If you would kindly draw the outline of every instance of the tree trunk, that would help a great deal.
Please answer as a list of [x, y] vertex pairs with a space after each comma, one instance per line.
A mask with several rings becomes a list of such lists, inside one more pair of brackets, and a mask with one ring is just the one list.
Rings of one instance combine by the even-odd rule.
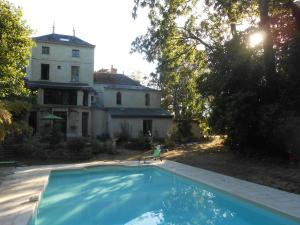
[[264, 60], [265, 68], [267, 83], [271, 82], [272, 83], [273, 78], [276, 73], [275, 55], [274, 53], [273, 44], [273, 40], [270, 27], [269, 6], [269, 0], [259, 0], [260, 21], [260, 24], [261, 28], [265, 33], [265, 37], [263, 45], [264, 51]]

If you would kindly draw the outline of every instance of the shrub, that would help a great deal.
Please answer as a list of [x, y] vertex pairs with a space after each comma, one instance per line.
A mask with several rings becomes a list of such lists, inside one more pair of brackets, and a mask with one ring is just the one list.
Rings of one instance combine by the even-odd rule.
[[153, 140], [151, 135], [150, 133], [146, 135], [144, 135], [142, 131], [140, 131], [139, 136], [136, 143], [139, 148], [143, 150], [150, 149], [151, 149], [153, 144]]
[[91, 159], [93, 157], [93, 153], [91, 148], [83, 148], [79, 153], [75, 155], [75, 158], [78, 159], [84, 160]]
[[86, 139], [85, 138], [77, 137], [75, 138], [71, 138], [73, 139], [68, 140], [66, 144], [68, 149], [73, 153], [78, 153], [84, 149], [86, 143]]
[[174, 126], [170, 128], [167, 133], [165, 140], [165, 145], [168, 147], [174, 147], [176, 143], [178, 135], [178, 130], [177, 126]]
[[124, 142], [129, 140], [131, 136], [130, 133], [130, 128], [128, 123], [122, 123], [121, 126], [121, 131], [119, 135], [119, 140], [120, 142]]
[[105, 151], [105, 147], [104, 143], [99, 141], [100, 140], [94, 139], [90, 141], [92, 142], [91, 143], [92, 153], [95, 154], [104, 153]]
[[52, 150], [53, 149], [56, 147], [63, 141], [64, 135], [58, 128], [55, 128], [51, 129], [49, 137], [49, 146]]
[[99, 135], [98, 134], [97, 139], [101, 141], [105, 141], [109, 139], [110, 138], [109, 134], [105, 133], [106, 134]]
[[193, 136], [192, 132], [191, 131], [191, 123], [189, 121], [185, 120], [180, 120], [182, 121], [179, 121], [177, 125], [178, 129], [178, 141], [187, 141], [187, 140], [192, 138]]
[[114, 152], [112, 140], [106, 140], [104, 143], [104, 149], [106, 153], [113, 154]]
[[49, 158], [50, 154], [49, 149], [43, 148], [35, 148], [32, 153], [32, 157], [35, 158], [41, 159], [43, 160], [47, 160]]

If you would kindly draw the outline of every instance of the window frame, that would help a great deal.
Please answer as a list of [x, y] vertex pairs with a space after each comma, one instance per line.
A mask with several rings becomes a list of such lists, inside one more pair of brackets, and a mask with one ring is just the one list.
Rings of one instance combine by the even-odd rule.
[[80, 50], [78, 49], [72, 49], [72, 57], [76, 58], [80, 57]]
[[[71, 66], [71, 82], [79, 82], [80, 67], [81, 66]], [[75, 74], [75, 70], [73, 69], [77, 68], [77, 74]]]
[[150, 106], [151, 102], [150, 99], [150, 95], [151, 94], [147, 93], [145, 95], [145, 106]]
[[42, 63], [41, 66], [41, 75], [40, 79], [43, 80], [49, 80], [50, 76], [50, 64]]
[[77, 90], [70, 90], [52, 89], [46, 88], [45, 90], [44, 88], [43, 99], [43, 104], [48, 105], [71, 105], [76, 106], [77, 104], [78, 95]]
[[50, 47], [48, 46], [42, 46], [42, 54], [45, 55], [49, 55], [50, 53]]
[[116, 95], [116, 104], [118, 105], [122, 105], [122, 96], [121, 92], [117, 92]]

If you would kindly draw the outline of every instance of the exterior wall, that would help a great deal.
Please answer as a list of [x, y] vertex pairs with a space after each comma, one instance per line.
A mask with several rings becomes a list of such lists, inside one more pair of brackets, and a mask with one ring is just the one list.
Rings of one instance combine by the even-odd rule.
[[[27, 69], [27, 75], [29, 80], [36, 81], [41, 81], [41, 64], [45, 63], [50, 65], [49, 81], [56, 82], [62, 82], [66, 83], [71, 82], [71, 66], [79, 66], [79, 83], [86, 83], [92, 86], [93, 84], [94, 57], [94, 48], [63, 45], [61, 45], [50, 43], [42, 43], [38, 42], [32, 50], [32, 59], [30, 60], [30, 64]], [[42, 46], [50, 47], [50, 54], [42, 54]], [[72, 49], [76, 49], [80, 51], [80, 57], [72, 57]], [[59, 65], [61, 68], [57, 69]]]
[[46, 115], [50, 112], [54, 113], [55, 112], [66, 112], [67, 116], [67, 122], [66, 120], [67, 130], [67, 137], [78, 137], [82, 136], [82, 114], [83, 112], [87, 112], [89, 113], [88, 124], [88, 135], [91, 136], [92, 134], [92, 118], [91, 111], [90, 109], [78, 108], [69, 108], [65, 107], [61, 106], [63, 107], [47, 108], [43, 107], [38, 110], [37, 121], [37, 133], [38, 133], [42, 132], [43, 127], [47, 124], [49, 124], [53, 123], [49, 120], [42, 120], [41, 118]]
[[92, 111], [92, 136], [95, 137], [100, 136], [106, 134], [108, 134], [108, 122], [107, 118], [108, 116], [106, 111], [96, 109]]
[[[105, 90], [103, 94], [103, 106], [105, 107], [109, 107], [140, 108], [160, 108], [160, 105], [161, 95], [159, 91], [136, 90], [116, 89], [111, 89], [105, 88]], [[117, 106], [116, 101], [116, 95], [119, 91], [122, 95], [122, 104]], [[145, 105], [145, 95], [147, 92], [150, 96], [150, 105], [148, 106]]]
[[143, 130], [143, 120], [152, 120], [152, 128], [153, 136], [157, 136], [161, 138], [164, 138], [172, 124], [172, 119], [166, 118], [115, 118], [111, 118], [111, 122], [109, 124], [109, 133], [112, 138], [114, 138], [118, 137], [121, 131], [121, 127], [123, 124], [127, 124], [129, 129], [129, 132], [131, 136], [131, 138], [135, 138], [139, 137], [140, 132], [144, 131]]

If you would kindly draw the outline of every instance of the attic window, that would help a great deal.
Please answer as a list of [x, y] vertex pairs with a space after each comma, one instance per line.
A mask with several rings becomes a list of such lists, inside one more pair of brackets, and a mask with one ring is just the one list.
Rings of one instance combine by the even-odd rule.
[[61, 41], [68, 42], [70, 41], [70, 39], [62, 38], [60, 38]]

